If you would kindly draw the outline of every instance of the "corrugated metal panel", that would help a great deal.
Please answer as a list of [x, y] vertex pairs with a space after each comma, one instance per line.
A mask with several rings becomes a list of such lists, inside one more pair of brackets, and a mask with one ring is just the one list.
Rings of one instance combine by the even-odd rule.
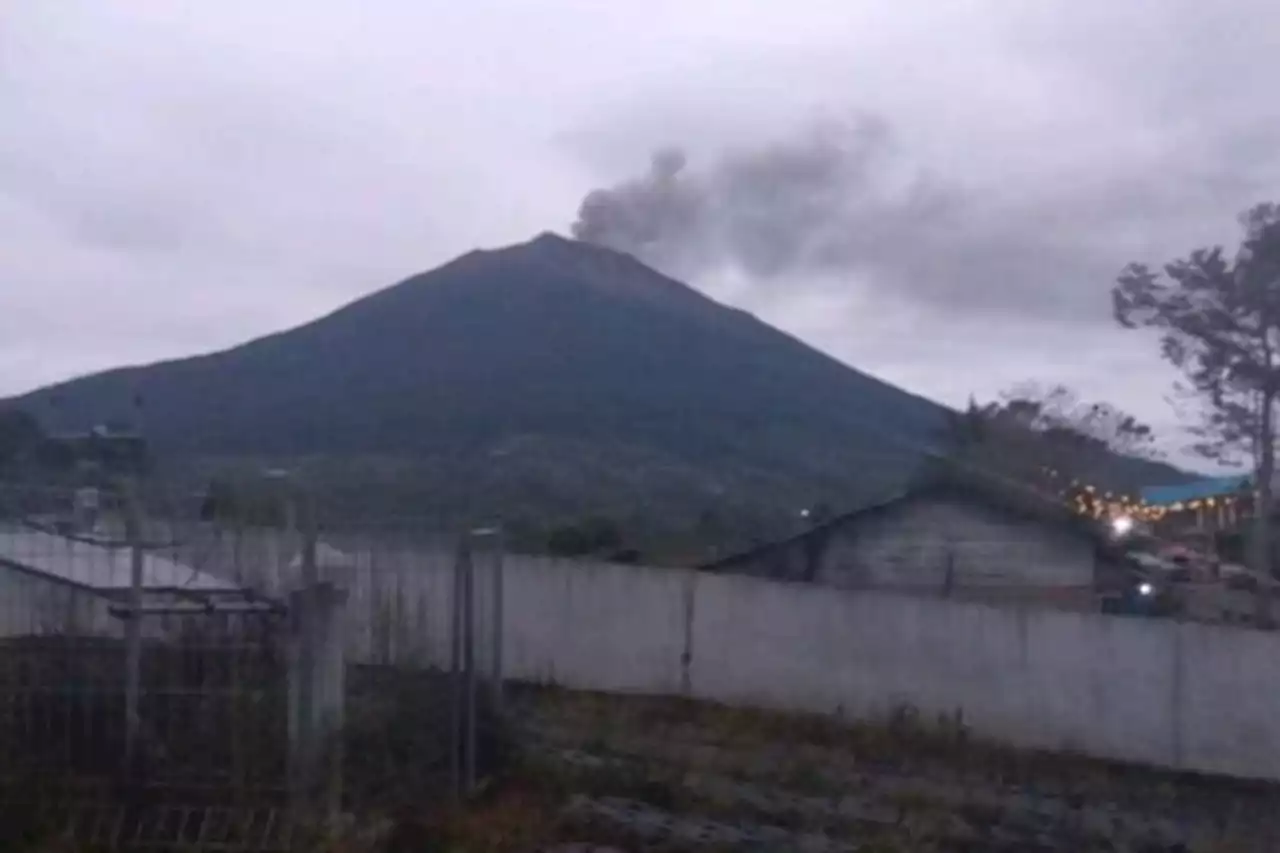
[[[131, 584], [131, 554], [128, 548], [111, 548], [39, 531], [9, 528], [0, 530], [0, 560], [50, 578], [104, 592], [121, 592], [129, 589]], [[150, 553], [145, 555], [143, 563], [142, 584], [145, 591], [181, 590], [194, 593], [235, 592], [241, 588], [232, 582], [183, 564]]]
[[122, 636], [122, 622], [109, 614], [109, 600], [97, 594], [22, 571], [0, 567], [0, 638], [38, 635], [87, 636]]
[[1223, 477], [1209, 478], [1184, 484], [1150, 487], [1141, 490], [1140, 496], [1145, 503], [1158, 506], [1179, 503], [1194, 500], [1227, 495], [1236, 493], [1249, 487], [1250, 478], [1247, 474]]

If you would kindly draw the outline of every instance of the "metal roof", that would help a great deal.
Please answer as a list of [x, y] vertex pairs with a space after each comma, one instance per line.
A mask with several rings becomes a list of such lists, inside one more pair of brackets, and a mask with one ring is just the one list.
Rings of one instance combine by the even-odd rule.
[[1152, 505], [1167, 505], [1237, 493], [1249, 487], [1251, 479], [1247, 474], [1230, 476], [1200, 479], [1189, 483], [1174, 485], [1148, 487], [1141, 490], [1140, 496], [1143, 502]]
[[718, 571], [755, 558], [761, 554], [783, 548], [800, 541], [817, 541], [834, 529], [842, 527], [863, 517], [899, 506], [910, 500], [925, 495], [949, 494], [979, 502], [1005, 513], [1015, 514], [1043, 524], [1053, 525], [1104, 547], [1111, 554], [1115, 543], [1108, 528], [1096, 520], [1076, 513], [1062, 500], [1030, 485], [993, 472], [981, 471], [944, 462], [919, 474], [913, 482], [882, 499], [836, 516], [788, 538], [765, 544], [700, 565], [701, 570]]
[[[71, 584], [106, 593], [118, 593], [130, 590], [132, 577], [132, 554], [129, 548], [104, 546], [45, 532], [20, 528], [0, 529], [0, 564], [46, 577], [53, 581]], [[142, 588], [148, 592], [179, 591], [192, 594], [239, 593], [243, 587], [210, 574], [153, 553], [145, 553], [142, 567]]]
[[[315, 560], [317, 569], [340, 569], [356, 568], [358, 560], [354, 556], [322, 541], [316, 543], [315, 554]], [[299, 553], [294, 556], [290, 563], [290, 568], [297, 569], [302, 565], [302, 555]]]

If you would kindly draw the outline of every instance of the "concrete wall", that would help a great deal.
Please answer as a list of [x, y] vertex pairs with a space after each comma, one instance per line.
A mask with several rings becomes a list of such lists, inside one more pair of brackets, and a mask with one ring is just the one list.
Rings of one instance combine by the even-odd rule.
[[554, 676], [570, 687], [686, 694], [723, 702], [875, 719], [907, 704], [928, 718], [957, 713], [980, 735], [1023, 747], [1078, 750], [1095, 756], [1207, 772], [1280, 779], [1280, 636], [1255, 631], [1032, 608], [1002, 607], [875, 592], [841, 591], [734, 576], [697, 576], [659, 570], [558, 564], [544, 567], [539, 580], [516, 568], [535, 606], [512, 608], [506, 655], [513, 676]]
[[[1249, 777], [1280, 779], [1280, 635], [1226, 627], [952, 601], [929, 596], [848, 590], [730, 575], [510, 557], [506, 557], [503, 650], [507, 677], [553, 682], [572, 688], [679, 695], [775, 708], [877, 718], [907, 704], [929, 719], [959, 713], [977, 734], [1018, 746], [1077, 750], [1101, 757]], [[405, 548], [360, 555], [345, 568], [330, 568], [325, 574], [350, 589], [347, 659], [439, 663], [448, 661], [453, 555]], [[477, 555], [479, 592], [490, 588], [484, 555]], [[492, 624], [482, 618], [476, 630], [482, 645], [492, 635]]]
[[693, 642], [698, 650], [692, 682], [698, 696], [798, 710], [838, 711], [856, 718], [879, 717], [902, 705], [913, 706], [927, 717], [958, 712], [976, 732], [1021, 746], [1080, 749], [1101, 756], [1169, 765], [1180, 764], [1172, 723], [1177, 698], [1171, 685], [1177, 625], [1035, 609], [997, 607], [877, 593], [834, 593], [806, 586], [775, 586], [725, 577], [701, 581]]

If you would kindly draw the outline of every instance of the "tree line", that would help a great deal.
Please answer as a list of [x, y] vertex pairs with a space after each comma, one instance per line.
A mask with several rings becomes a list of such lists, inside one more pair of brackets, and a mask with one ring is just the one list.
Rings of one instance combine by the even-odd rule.
[[[1280, 204], [1263, 202], [1239, 215], [1240, 240], [1232, 250], [1220, 245], [1199, 248], [1160, 264], [1130, 263], [1121, 270], [1110, 291], [1114, 319], [1121, 328], [1147, 335], [1181, 378], [1174, 384], [1172, 400], [1192, 439], [1187, 450], [1206, 461], [1245, 468], [1253, 476], [1255, 510], [1248, 542], [1251, 567], [1265, 575], [1274, 575], [1274, 490], [1280, 397]], [[1153, 431], [1127, 413], [1107, 404], [1085, 403], [1062, 385], [1044, 389], [1026, 386], [993, 403], [971, 405], [956, 428], [968, 453], [985, 443], [976, 439], [986, 432], [1000, 435], [988, 448], [992, 465], [1019, 466], [1026, 477], [1037, 477], [1056, 467], [1088, 466], [1089, 458], [1101, 459], [1103, 449], [1126, 458], [1158, 459]]]
[[83, 479], [96, 473], [106, 478], [143, 472], [149, 462], [146, 446], [140, 438], [129, 434], [119, 435], [93, 432], [78, 436], [50, 436], [34, 416], [20, 408], [0, 409], [0, 477], [9, 482], [56, 480], [74, 475]]
[[[1246, 466], [1255, 476], [1256, 490], [1250, 561], [1256, 569], [1271, 574], [1273, 561], [1272, 512], [1280, 397], [1280, 205], [1265, 202], [1239, 216], [1240, 240], [1233, 250], [1218, 246], [1200, 247], [1160, 264], [1130, 263], [1117, 275], [1110, 292], [1114, 318], [1121, 328], [1149, 335], [1164, 359], [1181, 373], [1173, 397], [1193, 439], [1189, 449], [1206, 460]], [[1061, 480], [1115, 470], [1116, 459], [1156, 462], [1161, 458], [1153, 429], [1116, 405], [1085, 400], [1066, 386], [1027, 382], [987, 402], [972, 401], [951, 426], [956, 451], [980, 464], [1002, 470], [1046, 488], [1059, 488]], [[0, 410], [0, 475], [7, 479], [58, 476], [74, 471], [84, 460], [85, 447], [51, 440], [32, 416], [17, 410]], [[625, 551], [626, 538], [611, 519], [590, 517], [537, 531], [546, 551], [568, 555]], [[214, 483], [207, 511], [210, 516], [231, 514], [279, 523], [278, 509], [267, 500], [247, 500]], [[89, 455], [100, 455], [111, 468], [113, 444], [107, 441]]]

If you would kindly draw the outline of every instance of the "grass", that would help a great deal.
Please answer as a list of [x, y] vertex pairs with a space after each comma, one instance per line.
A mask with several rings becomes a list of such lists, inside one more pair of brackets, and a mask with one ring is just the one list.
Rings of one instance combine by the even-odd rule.
[[[594, 743], [600, 755], [652, 759], [665, 764], [669, 786], [660, 797], [675, 808], [725, 817], [732, 804], [700, 796], [695, 782], [700, 773], [835, 801], [851, 793], [850, 778], [863, 774], [878, 786], [886, 779], [901, 779], [876, 795], [899, 808], [898, 840], [914, 837], [918, 850], [938, 833], [955, 837], [961, 824], [984, 834], [1050, 820], [1059, 832], [1074, 835], [1093, 831], [1080, 822], [1081, 810], [1118, 810], [1129, 823], [1115, 825], [1115, 832], [1140, 833], [1147, 820], [1169, 824], [1191, 814], [1201, 827], [1212, 824], [1252, 833], [1280, 803], [1276, 786], [1184, 774], [1097, 760], [1072, 752], [1019, 751], [989, 743], [973, 735], [959, 714], [928, 718], [904, 706], [877, 723], [853, 722], [815, 715], [789, 714], [668, 698], [624, 697], [541, 689], [522, 696], [530, 713], [551, 722], [583, 748]], [[631, 778], [603, 768], [577, 779], [594, 791], [637, 793]], [[793, 826], [806, 822], [771, 807], [768, 813], [742, 814], [743, 818]], [[1241, 803], [1254, 828], [1232, 817]], [[1040, 804], [1053, 809], [1046, 818], [1039, 814]]]
[[[864, 851], [915, 853], [931, 850], [982, 849], [987, 840], [1026, 825], [1032, 813], [1018, 811], [1039, 797], [1056, 797], [1063, 810], [1050, 829], [1083, 853], [1098, 848], [1079, 818], [1079, 808], [1104, 804], [1141, 814], [1246, 805], [1280, 802], [1272, 789], [1097, 762], [1078, 755], [1016, 752], [975, 739], [958, 716], [931, 719], [904, 707], [877, 724], [738, 708], [684, 700], [613, 696], [546, 689], [514, 690], [509, 707], [514, 717], [555, 724], [551, 745], [589, 754], [595, 761], [567, 763], [554, 751], [520, 750], [482, 793], [463, 806], [451, 807], [424, 792], [387, 800], [385, 813], [356, 826], [313, 835], [304, 853], [526, 853], [560, 842], [589, 840], [626, 850], [649, 849], [634, 830], [591, 819], [566, 819], [565, 806], [577, 795], [638, 801], [663, 812], [734, 825], [766, 825], [796, 832], [829, 832], [833, 837], [857, 839]], [[1245, 843], [1233, 847], [1224, 840], [1217, 845], [1186, 849], [1199, 853], [1230, 853], [1279, 847]], [[90, 853], [53, 839], [30, 853]], [[666, 850], [711, 850], [677, 842]]]

